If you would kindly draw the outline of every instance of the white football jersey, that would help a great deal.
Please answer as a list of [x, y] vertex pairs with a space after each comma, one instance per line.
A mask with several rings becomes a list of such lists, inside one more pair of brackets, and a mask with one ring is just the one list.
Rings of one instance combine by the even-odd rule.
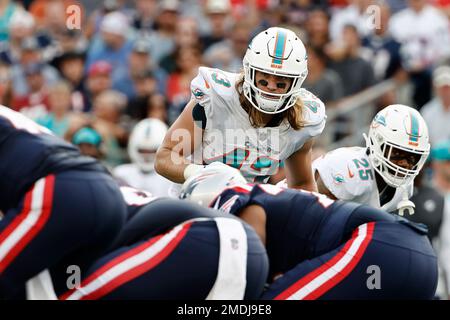
[[[375, 172], [369, 160], [365, 147], [349, 147], [347, 148], [341, 148], [331, 151], [315, 160], [312, 165], [313, 171], [318, 171], [325, 185], [339, 200], [352, 201], [365, 204], [391, 212], [396, 211], [398, 203], [403, 199], [403, 192], [401, 188], [397, 188], [392, 199], [380, 207], [380, 196], [375, 177]], [[412, 197], [413, 189], [413, 182], [406, 186], [408, 193], [408, 198]]]
[[169, 196], [169, 192], [172, 186], [172, 182], [153, 171], [149, 173], [144, 173], [134, 164], [124, 164], [114, 168], [114, 175], [119, 178], [126, 182], [130, 186], [140, 190], [149, 191], [154, 197], [160, 197]]
[[240, 74], [227, 72], [217, 69], [200, 67], [198, 76], [192, 80], [191, 85], [192, 96], [204, 108], [207, 120], [204, 132], [201, 155], [199, 151], [194, 157], [197, 163], [201, 162], [208, 164], [216, 161], [220, 161], [239, 169], [248, 182], [264, 182], [277, 171], [280, 162], [286, 159], [296, 151], [300, 149], [308, 139], [318, 135], [323, 131], [326, 119], [325, 107], [322, 101], [303, 88], [301, 92], [301, 98], [304, 103], [303, 118], [306, 123], [305, 127], [296, 131], [285, 121], [279, 127], [252, 128], [247, 112], [242, 107], [239, 101], [239, 94], [235, 87]]

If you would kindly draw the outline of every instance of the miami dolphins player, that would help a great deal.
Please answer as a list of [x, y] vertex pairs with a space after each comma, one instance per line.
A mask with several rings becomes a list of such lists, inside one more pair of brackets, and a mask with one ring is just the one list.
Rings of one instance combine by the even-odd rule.
[[408, 200], [412, 195], [414, 178], [422, 168], [427, 158], [430, 148], [427, 125], [418, 111], [408, 106], [396, 104], [388, 106], [377, 113], [370, 126], [368, 136], [365, 135], [366, 147], [351, 147], [341, 148], [331, 151], [315, 160], [312, 165], [319, 192], [325, 194], [330, 198], [356, 202], [366, 204], [392, 212], [399, 210], [401, 215], [404, 209], [412, 210], [414, 204]]
[[251, 42], [243, 60], [243, 73], [232, 73], [217, 69], [201, 67], [197, 76], [191, 82], [192, 98], [182, 113], [169, 130], [162, 145], [157, 154], [155, 168], [158, 173], [175, 182], [182, 183], [205, 165], [218, 161], [239, 169], [248, 182], [264, 182], [277, 172], [280, 162], [284, 161], [290, 187], [316, 190], [311, 168], [311, 149], [313, 138], [323, 131], [326, 118], [324, 104], [314, 95], [301, 87], [308, 73], [306, 51], [301, 39], [293, 32], [285, 28], [272, 27], [258, 34]]
[[432, 299], [437, 286], [437, 259], [431, 244], [426, 235], [428, 231], [424, 225], [414, 223], [404, 218], [370, 206], [344, 201], [335, 201], [319, 193], [283, 188], [268, 184], [242, 184], [238, 170], [230, 168], [223, 169], [216, 167], [216, 173], [207, 167], [191, 177], [183, 184], [180, 197], [239, 217], [253, 227], [265, 246], [269, 260], [269, 284], [261, 299], [294, 300], [323, 299], [327, 300], [384, 299]]

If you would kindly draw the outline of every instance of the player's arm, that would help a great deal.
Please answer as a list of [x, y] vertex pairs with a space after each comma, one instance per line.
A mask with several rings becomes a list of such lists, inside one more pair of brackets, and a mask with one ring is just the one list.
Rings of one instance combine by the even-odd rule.
[[291, 155], [285, 162], [286, 166], [286, 174], [288, 186], [290, 188], [302, 189], [310, 191], [317, 191], [317, 187], [312, 173], [311, 158], [313, 139], [311, 138], [298, 150]]
[[252, 226], [260, 238], [262, 243], [265, 245], [266, 243], [266, 215], [265, 211], [262, 206], [256, 205], [249, 205], [239, 213], [239, 218], [243, 220], [247, 223]]
[[172, 181], [178, 183], [183, 183], [185, 180], [185, 169], [193, 163], [185, 158], [191, 155], [201, 144], [203, 130], [199, 127], [195, 125], [192, 114], [196, 102], [193, 98], [186, 106], [181, 114], [169, 129], [162, 144], [156, 153], [155, 169], [159, 174]]
[[320, 175], [319, 171], [316, 170], [314, 174], [315, 179], [318, 191], [320, 193], [325, 195], [331, 199], [336, 200], [338, 200], [336, 196], [327, 188]]

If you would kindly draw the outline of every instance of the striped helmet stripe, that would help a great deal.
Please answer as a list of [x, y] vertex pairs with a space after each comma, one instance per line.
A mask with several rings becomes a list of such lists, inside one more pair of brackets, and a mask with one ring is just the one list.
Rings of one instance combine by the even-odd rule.
[[416, 144], [418, 142], [419, 132], [419, 121], [415, 114], [414, 113], [410, 113], [411, 124], [410, 139], [409, 137], [410, 143]]
[[273, 59], [272, 63], [276, 64], [281, 65], [285, 49], [287, 35], [286, 32], [277, 32], [275, 47], [273, 55], [274, 55], [274, 59]]

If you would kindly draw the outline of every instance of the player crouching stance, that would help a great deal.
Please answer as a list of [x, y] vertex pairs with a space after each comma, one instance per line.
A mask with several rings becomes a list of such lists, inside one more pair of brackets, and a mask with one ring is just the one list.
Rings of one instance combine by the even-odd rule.
[[167, 300], [178, 299], [185, 300], [222, 299], [226, 300], [247, 299], [258, 299], [262, 293], [268, 271], [268, 262], [265, 249], [258, 236], [250, 226], [233, 216], [224, 216], [217, 212], [197, 205], [176, 199], [152, 198], [136, 190], [137, 194], [133, 195], [131, 189], [127, 188], [126, 199], [131, 210], [135, 212], [127, 223], [112, 252], [95, 261], [82, 282], [80, 288], [68, 291], [59, 297], [64, 300], [119, 299], [158, 300]]
[[201, 172], [187, 180], [183, 186], [181, 196], [194, 201], [208, 204], [223, 211], [238, 216], [253, 227], [266, 245], [270, 268], [269, 277], [270, 287], [264, 292], [262, 299], [300, 300], [305, 299], [432, 299], [437, 285], [437, 260], [430, 243], [426, 236], [427, 230], [421, 225], [415, 224], [399, 216], [389, 214], [378, 209], [354, 203], [332, 200], [321, 194], [281, 188], [265, 184], [253, 185], [247, 184], [235, 185], [233, 181], [239, 181], [236, 177], [231, 178], [229, 173]]

